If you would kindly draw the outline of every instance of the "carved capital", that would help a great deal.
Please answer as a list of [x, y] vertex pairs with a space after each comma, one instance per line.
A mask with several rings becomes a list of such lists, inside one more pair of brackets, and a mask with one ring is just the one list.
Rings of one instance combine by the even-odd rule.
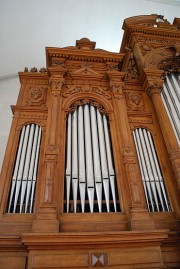
[[155, 82], [155, 83], [150, 84], [145, 90], [146, 93], [151, 97], [155, 94], [160, 94], [163, 88], [162, 84], [160, 82], [160, 84]]
[[117, 99], [121, 99], [124, 98], [123, 90], [124, 86], [124, 83], [122, 82], [117, 84], [112, 81], [114, 80], [110, 80], [110, 88], [114, 97]]
[[58, 76], [60, 77], [51, 77], [49, 81], [51, 86], [51, 92], [54, 97], [56, 97], [60, 95], [61, 93], [62, 88], [65, 83], [65, 78], [64, 80], [63, 76]]

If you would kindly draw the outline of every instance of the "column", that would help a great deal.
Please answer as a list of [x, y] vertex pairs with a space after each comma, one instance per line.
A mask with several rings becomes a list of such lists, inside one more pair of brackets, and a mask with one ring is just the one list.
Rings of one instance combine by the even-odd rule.
[[176, 138], [170, 121], [160, 94], [163, 87], [163, 82], [164, 84], [163, 78], [162, 80], [163, 71], [159, 70], [152, 70], [144, 69], [143, 85], [144, 89], [148, 96], [150, 96], [152, 100], [154, 107], [164, 139], [172, 166], [177, 183], [179, 190], [180, 188], [180, 149]]

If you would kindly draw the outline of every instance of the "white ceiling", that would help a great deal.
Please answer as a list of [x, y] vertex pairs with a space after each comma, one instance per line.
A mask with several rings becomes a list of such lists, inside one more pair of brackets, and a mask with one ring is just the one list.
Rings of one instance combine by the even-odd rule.
[[121, 28], [125, 18], [138, 15], [149, 14], [159, 14], [164, 15], [171, 23], [175, 17], [180, 16], [180, 1], [176, 0], [125, 0], [35, 0], [0, 0], [0, 56], [1, 60], [0, 67], [0, 77], [17, 73], [19, 71], [23, 71], [25, 66], [30, 68], [34, 66], [38, 68], [45, 66], [45, 47], [61, 47], [74, 45], [76, 40], [86, 36], [97, 43], [96, 47], [111, 51], [118, 52], [120, 47], [123, 33]]
[[123, 33], [122, 26], [124, 19], [133, 16], [148, 14], [161, 14], [172, 24], [174, 17], [180, 17], [180, 0], [99, 0], [27, 0], [0, 0], [0, 168], [1, 166], [9, 131], [11, 123], [12, 114], [10, 109], [10, 105], [15, 104], [18, 95], [19, 87], [19, 82], [17, 77], [13, 77], [19, 71], [23, 71], [26, 65], [29, 69], [34, 66], [38, 68], [45, 66], [45, 47], [61, 47], [75, 45], [75, 41], [83, 37], [87, 37], [96, 42], [96, 48], [117, 52], [119, 51]]

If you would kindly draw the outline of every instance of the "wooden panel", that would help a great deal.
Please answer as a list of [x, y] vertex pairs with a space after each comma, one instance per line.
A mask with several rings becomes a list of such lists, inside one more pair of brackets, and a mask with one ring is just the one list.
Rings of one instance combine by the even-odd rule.
[[157, 268], [157, 266], [162, 266], [162, 262], [160, 250], [158, 249], [148, 249], [144, 248], [144, 249], [136, 251], [131, 249], [132, 250], [127, 249], [120, 252], [113, 252], [109, 253], [109, 265], [124, 265], [128, 266], [133, 265], [138, 265], [138, 268], [149, 268], [151, 265], [151, 268]]
[[81, 267], [88, 266], [88, 254], [67, 255], [63, 254], [62, 255], [54, 254], [55, 255], [51, 254], [43, 255], [39, 254], [40, 255], [34, 255], [33, 258], [33, 268], [41, 267], [46, 268], [51, 267], [49, 268], [59, 267], [57, 268], [67, 267], [71, 267], [69, 268], [76, 267]]
[[0, 268], [3, 269], [24, 269], [25, 267], [26, 261], [26, 257], [18, 257], [14, 256], [2, 257], [0, 255]]

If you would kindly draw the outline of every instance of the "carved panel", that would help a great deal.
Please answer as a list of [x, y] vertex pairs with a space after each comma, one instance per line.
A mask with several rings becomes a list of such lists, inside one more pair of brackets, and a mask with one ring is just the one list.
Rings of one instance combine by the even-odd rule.
[[137, 79], [139, 78], [139, 74], [136, 63], [135, 58], [132, 52], [131, 51], [129, 60], [128, 65], [126, 71], [125, 79]]
[[126, 92], [126, 96], [127, 108], [128, 111], [146, 111], [146, 110], [142, 94], [140, 93], [130, 92]]
[[32, 85], [34, 86], [29, 86], [27, 90], [28, 94], [27, 92], [26, 104], [29, 106], [38, 106], [44, 104], [46, 102], [46, 98], [47, 90], [49, 88], [42, 86], [36, 86]]

